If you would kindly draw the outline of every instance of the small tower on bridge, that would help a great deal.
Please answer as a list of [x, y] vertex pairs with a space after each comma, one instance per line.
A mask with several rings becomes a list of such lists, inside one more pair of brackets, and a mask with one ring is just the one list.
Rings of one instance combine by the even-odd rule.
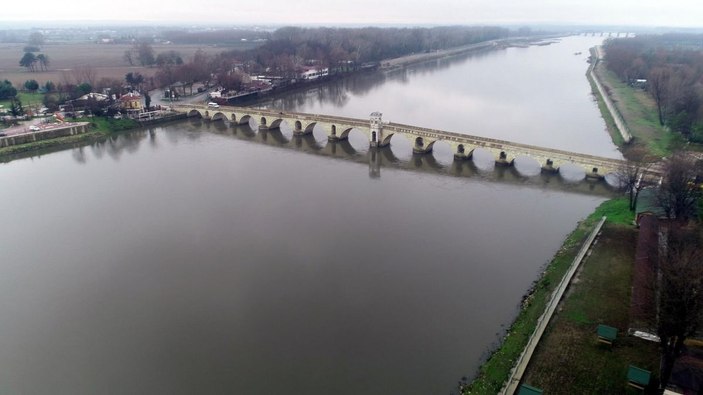
[[369, 137], [370, 141], [370, 147], [381, 147], [383, 143], [383, 133], [382, 112], [374, 112], [370, 114], [370, 133]]

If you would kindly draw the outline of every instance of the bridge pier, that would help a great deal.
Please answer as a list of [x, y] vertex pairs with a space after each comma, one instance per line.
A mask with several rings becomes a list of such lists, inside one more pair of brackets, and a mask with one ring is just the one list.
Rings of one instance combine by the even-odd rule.
[[499, 166], [508, 167], [513, 165], [513, 161], [508, 159], [506, 152], [502, 151], [501, 151], [498, 158], [495, 161], [496, 166]]
[[599, 169], [596, 167], [594, 167], [590, 170], [592, 171], [586, 171], [586, 178], [589, 179], [601, 179], [605, 176], [599, 173]]
[[463, 144], [459, 144], [457, 148], [457, 150], [454, 154], [454, 159], [460, 161], [464, 160], [468, 160], [472, 158], [473, 150], [471, 150], [467, 155], [465, 147]]
[[338, 142], [348, 140], [348, 136], [341, 137], [343, 136], [333, 135], [328, 135], [328, 142]]
[[553, 162], [551, 159], [547, 159], [545, 163], [541, 168], [541, 172], [553, 174], [558, 173], [559, 170], [558, 167], [555, 167]]
[[434, 142], [435, 141], [433, 141], [428, 144], [424, 141], [423, 137], [417, 137], [415, 140], [413, 148], [413, 154], [424, 155], [424, 154], [428, 154], [432, 152], [432, 146]]

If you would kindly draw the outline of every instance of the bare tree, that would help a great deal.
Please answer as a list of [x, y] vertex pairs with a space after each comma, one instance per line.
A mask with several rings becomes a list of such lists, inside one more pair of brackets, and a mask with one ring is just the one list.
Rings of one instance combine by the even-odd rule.
[[155, 52], [153, 48], [149, 42], [143, 41], [142, 42], [136, 43], [133, 50], [136, 54], [140, 65], [145, 66], [152, 66], [155, 62]]
[[123, 55], [123, 59], [128, 62], [130, 66], [134, 66], [134, 62], [133, 51], [132, 49], [129, 49], [125, 51]]
[[627, 153], [628, 159], [627, 163], [620, 167], [617, 172], [617, 178], [620, 186], [627, 191], [629, 198], [629, 207], [631, 211], [636, 211], [637, 201], [639, 194], [648, 184], [648, 180], [645, 179], [645, 175], [652, 163], [654, 158], [649, 155], [647, 150], [644, 146], [638, 145], [631, 148]]
[[665, 388], [670, 378], [674, 364], [683, 350], [684, 342], [687, 338], [696, 334], [703, 320], [703, 299], [700, 295], [703, 291], [703, 251], [700, 247], [701, 239], [697, 232], [674, 226], [669, 229], [665, 247], [666, 251], [661, 255], [659, 267], [658, 318], [657, 329], [661, 342], [662, 359], [660, 376], [661, 382], [660, 389]]
[[76, 85], [83, 83], [88, 83], [92, 86], [96, 86], [95, 82], [97, 81], [97, 72], [95, 68], [91, 66], [84, 65], [76, 68], [71, 72], [74, 78]]
[[649, 90], [656, 103], [660, 125], [664, 125], [665, 121], [665, 115], [668, 98], [669, 89], [669, 81], [671, 77], [670, 71], [666, 68], [662, 67], [656, 67], [651, 70], [649, 74], [648, 83]]
[[698, 200], [701, 196], [701, 189], [697, 178], [698, 174], [698, 167], [696, 161], [680, 152], [670, 157], [665, 165], [663, 179], [657, 195], [657, 199], [659, 204], [665, 212], [668, 218], [677, 222], [684, 223], [688, 221], [694, 215]]

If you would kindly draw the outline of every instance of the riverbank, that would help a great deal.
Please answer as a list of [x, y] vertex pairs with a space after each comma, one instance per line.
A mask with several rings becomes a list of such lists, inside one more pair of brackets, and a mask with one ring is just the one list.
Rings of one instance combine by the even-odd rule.
[[628, 201], [624, 198], [618, 198], [604, 202], [590, 215], [578, 224], [565, 240], [562, 246], [548, 265], [541, 276], [522, 300], [520, 312], [504, 336], [501, 344], [490, 356], [480, 368], [477, 377], [463, 389], [463, 394], [498, 394], [508, 379], [512, 369], [528, 342], [537, 325], [539, 319], [545, 310], [552, 294], [566, 273], [588, 235], [602, 216], [608, 217], [607, 224], [613, 223], [620, 224], [632, 222], [632, 216], [628, 208]]
[[0, 148], [0, 163], [6, 163], [14, 160], [87, 145], [104, 140], [116, 134], [131, 131], [150, 126], [178, 121], [182, 117], [158, 119], [154, 119], [142, 122], [127, 118], [121, 119], [116, 119], [109, 117], [93, 117], [88, 122], [84, 122], [89, 130], [84, 133], [57, 137], [49, 139], [33, 141], [21, 144], [7, 146]]
[[386, 70], [404, 67], [412, 64], [455, 56], [470, 52], [500, 48], [504, 48], [516, 45], [526, 46], [541, 41], [561, 37], [553, 35], [543, 35], [545, 36], [523, 37], [516, 37], [497, 39], [448, 49], [416, 54], [412, 54], [396, 58], [385, 60], [381, 62], [381, 69]]
[[[607, 114], [607, 126], [615, 144], [621, 146], [625, 144], [629, 144], [632, 140], [632, 136], [629, 129], [622, 116], [613, 102], [607, 94], [605, 89], [601, 82], [599, 77], [595, 71], [600, 68], [600, 64], [602, 60], [602, 54], [600, 46], [589, 49], [591, 56], [590, 58], [591, 62], [587, 73], [587, 77], [593, 90], [593, 94], [598, 98], [599, 108], [602, 114]], [[615, 129], [616, 133], [611, 129]]]
[[143, 126], [139, 122], [129, 119], [115, 119], [107, 117], [96, 117], [89, 120], [87, 127], [89, 130], [84, 133], [65, 136], [42, 140], [32, 141], [27, 143], [9, 146], [0, 148], [0, 163], [6, 163], [14, 160], [83, 146], [102, 141], [116, 134], [128, 131], [136, 130]]
[[[626, 393], [626, 379], [628, 366], [632, 364], [653, 373], [653, 384], [643, 393], [652, 393], [659, 366], [659, 344], [629, 335], [631, 287], [638, 231], [630, 224], [609, 223], [604, 227], [598, 243], [576, 277], [568, 296], [563, 302], [536, 350], [524, 376], [524, 383], [543, 390], [547, 394], [587, 394]], [[596, 332], [599, 323], [618, 329], [617, 337], [612, 346], [600, 344], [597, 339]]]
[[[624, 157], [628, 158], [629, 151], [634, 147], [644, 147], [651, 156], [659, 158], [670, 156], [674, 151], [682, 149], [690, 149], [692, 145], [687, 145], [682, 137], [659, 124], [655, 102], [644, 89], [635, 88], [624, 83], [613, 73], [607, 69], [607, 64], [600, 48], [596, 47], [593, 51], [592, 62], [597, 62], [597, 66], [592, 68], [593, 73], [587, 73], [590, 82], [601, 112], [614, 143], [620, 148]], [[615, 117], [620, 117], [622, 122], [632, 136], [632, 143], [626, 144], [618, 135], [618, 129]], [[606, 100], [611, 102], [614, 110], [608, 110]], [[599, 90], [594, 79], [601, 83], [603, 89]]]

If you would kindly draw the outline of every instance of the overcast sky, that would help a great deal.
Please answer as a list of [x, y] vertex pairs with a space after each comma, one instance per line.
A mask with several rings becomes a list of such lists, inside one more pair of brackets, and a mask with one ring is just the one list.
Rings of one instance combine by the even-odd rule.
[[28, 2], [9, 0], [4, 2], [0, 16], [0, 22], [29, 21], [57, 22], [78, 20], [139, 22], [152, 21], [162, 24], [186, 24], [193, 23], [269, 25], [274, 24], [298, 25], [317, 24], [332, 26], [336, 24], [420, 24], [425, 25], [454, 24], [581, 24], [692, 27], [703, 27], [703, 0], [520, 0], [283, 0], [168, 0], [125, 2], [101, 0], [33, 0]]

